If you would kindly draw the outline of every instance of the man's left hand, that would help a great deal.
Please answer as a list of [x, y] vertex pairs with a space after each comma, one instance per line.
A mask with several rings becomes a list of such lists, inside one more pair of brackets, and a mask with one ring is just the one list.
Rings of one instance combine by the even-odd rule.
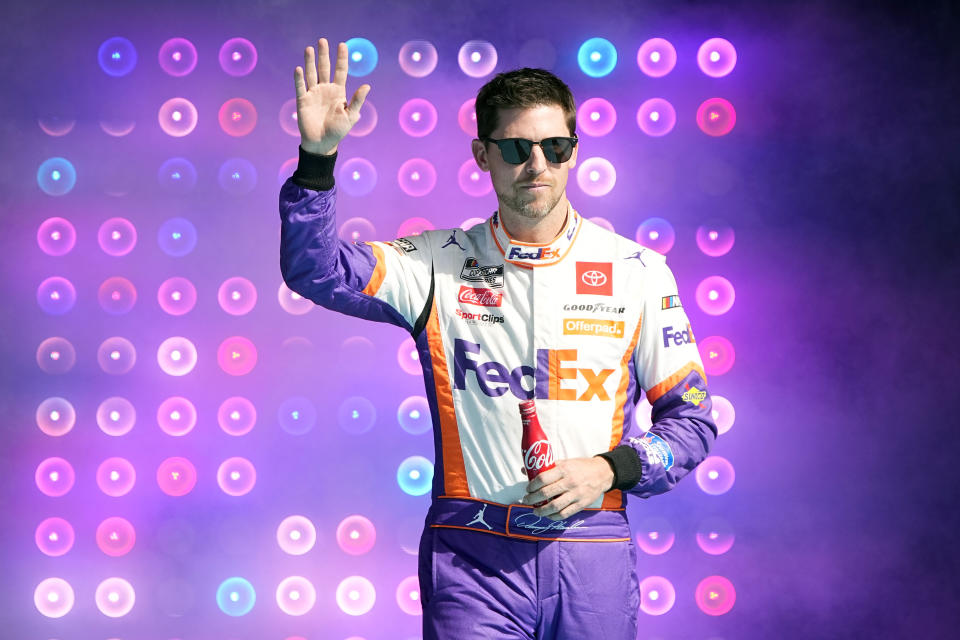
[[591, 458], [575, 458], [557, 461], [553, 468], [541, 473], [530, 482], [527, 487], [528, 494], [523, 497], [523, 504], [534, 505], [547, 500], [546, 504], [534, 509], [534, 514], [556, 520], [566, 519], [587, 507], [612, 488], [614, 477], [613, 471], [607, 461], [599, 456]]

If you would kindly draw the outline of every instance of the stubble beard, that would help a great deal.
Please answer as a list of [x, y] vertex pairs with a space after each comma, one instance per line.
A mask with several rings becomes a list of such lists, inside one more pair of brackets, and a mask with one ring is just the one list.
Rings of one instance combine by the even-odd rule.
[[500, 203], [508, 209], [522, 217], [533, 220], [539, 220], [545, 218], [556, 206], [562, 196], [562, 192], [559, 193], [552, 191], [547, 195], [546, 201], [538, 205], [536, 200], [532, 202], [523, 198], [522, 193], [522, 187], [513, 187], [508, 193], [496, 192]]

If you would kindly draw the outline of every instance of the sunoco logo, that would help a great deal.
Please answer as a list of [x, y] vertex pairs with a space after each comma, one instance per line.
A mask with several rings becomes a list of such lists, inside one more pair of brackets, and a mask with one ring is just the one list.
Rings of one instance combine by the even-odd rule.
[[701, 390], [695, 387], [690, 387], [689, 385], [685, 385], [687, 390], [683, 393], [682, 398], [685, 401], [697, 406], [706, 398], [706, 390]]

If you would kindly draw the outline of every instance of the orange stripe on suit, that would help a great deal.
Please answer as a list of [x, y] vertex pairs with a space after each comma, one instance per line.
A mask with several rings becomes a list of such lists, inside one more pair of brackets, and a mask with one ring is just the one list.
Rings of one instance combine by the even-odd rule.
[[459, 428], [456, 416], [446, 357], [438, 319], [436, 301], [434, 301], [426, 327], [441, 431], [441, 441], [442, 461], [444, 474], [443, 483], [444, 494], [450, 496], [469, 496], [469, 491], [459, 434]]
[[364, 295], [375, 296], [383, 282], [386, 275], [386, 268], [385, 257], [382, 248], [375, 244], [367, 243], [371, 248], [376, 259], [376, 265], [369, 281], [363, 291]]
[[705, 386], [707, 380], [702, 368], [694, 362], [690, 361], [679, 370], [645, 392], [648, 401], [651, 405], [668, 391], [675, 386], [692, 371], [698, 372]]

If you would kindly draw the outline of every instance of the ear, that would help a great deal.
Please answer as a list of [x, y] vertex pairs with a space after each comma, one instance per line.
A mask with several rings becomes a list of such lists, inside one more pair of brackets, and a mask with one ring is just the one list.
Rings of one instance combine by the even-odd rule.
[[483, 171], [488, 172], [489, 168], [486, 144], [478, 139], [474, 139], [472, 142], [472, 152], [477, 164]]
[[577, 155], [579, 148], [579, 142], [574, 148], [570, 160], [566, 163], [569, 169], [576, 167]]

